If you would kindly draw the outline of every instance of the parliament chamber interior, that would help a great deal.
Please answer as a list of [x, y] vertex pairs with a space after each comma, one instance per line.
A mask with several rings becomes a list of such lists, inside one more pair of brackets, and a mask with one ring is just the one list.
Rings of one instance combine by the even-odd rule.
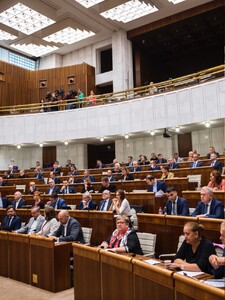
[[[222, 300], [225, 296], [225, 140], [224, 22], [225, 10], [223, 0], [117, 0], [19, 0], [2, 0], [0, 7], [0, 116], [1, 123], [0, 140], [0, 278], [6, 280], [1, 297], [9, 299], [54, 299], [99, 300], [120, 298], [138, 300], [147, 299], [196, 300], [203, 299]], [[182, 249], [189, 249], [191, 257], [181, 258]], [[57, 224], [49, 225], [53, 218]], [[13, 228], [17, 219], [19, 226]]]

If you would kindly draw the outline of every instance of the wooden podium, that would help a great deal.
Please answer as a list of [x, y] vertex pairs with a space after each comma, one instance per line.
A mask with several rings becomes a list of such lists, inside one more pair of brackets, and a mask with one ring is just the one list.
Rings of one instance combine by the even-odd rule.
[[98, 300], [102, 299], [101, 294], [101, 285], [100, 256], [99, 249], [95, 247], [92, 247], [80, 244], [75, 243], [73, 244], [74, 264], [74, 290], [75, 300], [91, 299], [95, 300], [94, 299]]
[[31, 285], [53, 292], [57, 292], [71, 288], [70, 271], [70, 254], [72, 250], [71, 247], [71, 243], [55, 243], [53, 239], [49, 238], [42, 237], [36, 236], [30, 236], [30, 250], [31, 268], [30, 279]]
[[30, 284], [30, 249], [29, 236], [24, 234], [12, 233], [8, 233], [9, 249], [9, 277], [12, 279], [23, 282], [29, 284]]
[[0, 231], [0, 276], [7, 277], [9, 276], [9, 270], [8, 266], [9, 262], [9, 255], [8, 238], [8, 232]]

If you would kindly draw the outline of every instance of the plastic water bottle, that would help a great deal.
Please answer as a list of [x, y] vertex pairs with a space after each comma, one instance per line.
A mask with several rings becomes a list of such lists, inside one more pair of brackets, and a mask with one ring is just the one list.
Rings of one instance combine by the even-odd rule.
[[158, 214], [162, 215], [163, 213], [162, 207], [159, 207]]

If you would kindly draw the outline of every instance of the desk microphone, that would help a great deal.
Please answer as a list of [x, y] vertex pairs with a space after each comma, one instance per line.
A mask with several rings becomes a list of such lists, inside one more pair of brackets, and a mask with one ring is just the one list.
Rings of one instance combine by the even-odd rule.
[[104, 246], [100, 246], [100, 249], [104, 249]]
[[134, 257], [137, 255], [134, 253], [132, 253], [131, 256]]

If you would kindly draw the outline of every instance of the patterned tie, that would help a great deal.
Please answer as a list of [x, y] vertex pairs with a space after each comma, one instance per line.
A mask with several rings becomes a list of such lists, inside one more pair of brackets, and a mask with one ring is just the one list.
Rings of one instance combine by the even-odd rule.
[[175, 202], [172, 202], [172, 215], [175, 215], [176, 214], [175, 209]]
[[205, 214], [207, 214], [208, 210], [208, 204], [205, 204], [204, 213]]

